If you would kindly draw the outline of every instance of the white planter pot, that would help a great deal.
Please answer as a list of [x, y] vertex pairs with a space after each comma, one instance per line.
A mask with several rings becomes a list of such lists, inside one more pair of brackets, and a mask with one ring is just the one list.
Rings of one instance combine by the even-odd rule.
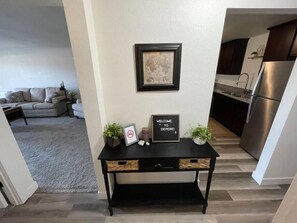
[[204, 140], [200, 139], [202, 138], [197, 137], [195, 138], [193, 138], [194, 143], [198, 145], [204, 145], [205, 144], [207, 140], [206, 139]]

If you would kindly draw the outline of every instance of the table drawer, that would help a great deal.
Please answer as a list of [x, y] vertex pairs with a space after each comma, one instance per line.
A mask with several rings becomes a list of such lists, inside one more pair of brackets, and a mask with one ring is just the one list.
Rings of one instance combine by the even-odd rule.
[[179, 159], [179, 169], [190, 169], [207, 168], [205, 169], [210, 168], [210, 158], [188, 158], [186, 159]]
[[128, 171], [139, 170], [139, 164], [138, 160], [117, 160], [113, 161], [106, 161], [107, 166], [107, 170], [110, 172], [115, 171]]
[[164, 171], [169, 170], [174, 170], [178, 169], [178, 159], [167, 159], [169, 158], [163, 159], [161, 158], [157, 159], [153, 158], [155, 159], [144, 159], [140, 160], [140, 170], [145, 171], [152, 171], [159, 170]]

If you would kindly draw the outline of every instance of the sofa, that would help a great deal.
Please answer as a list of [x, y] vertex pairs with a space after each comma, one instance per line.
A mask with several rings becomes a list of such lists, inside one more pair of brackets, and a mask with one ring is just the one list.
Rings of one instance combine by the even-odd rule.
[[72, 108], [74, 116], [76, 116], [78, 118], [84, 118], [83, 106], [82, 105], [81, 99], [77, 99], [76, 103], [72, 105]]
[[65, 91], [61, 91], [59, 87], [48, 87], [44, 88], [17, 88], [13, 91], [9, 91], [5, 93], [5, 98], [0, 98], [0, 103], [2, 107], [14, 107], [18, 106], [22, 107], [25, 117], [55, 117], [65, 113], [67, 110], [65, 101], [66, 97], [65, 95]]

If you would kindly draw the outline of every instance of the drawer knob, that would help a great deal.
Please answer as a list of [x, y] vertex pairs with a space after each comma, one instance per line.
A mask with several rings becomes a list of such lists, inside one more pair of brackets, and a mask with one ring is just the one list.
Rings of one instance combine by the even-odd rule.
[[118, 165], [126, 165], [127, 163], [127, 161], [118, 161]]
[[162, 168], [162, 164], [158, 163], [160, 164], [155, 164], [155, 168]]
[[190, 163], [197, 163], [199, 161], [196, 159], [192, 159], [191, 158]]

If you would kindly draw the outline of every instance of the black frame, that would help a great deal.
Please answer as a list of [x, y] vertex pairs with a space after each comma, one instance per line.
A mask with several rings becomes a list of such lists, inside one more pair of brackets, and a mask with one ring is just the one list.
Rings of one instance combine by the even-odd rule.
[[[180, 142], [179, 126], [180, 122], [179, 118], [179, 114], [154, 114], [156, 115], [152, 115], [152, 142]], [[155, 129], [155, 124], [156, 119], [169, 119], [171, 118], [176, 120], [178, 121], [174, 124], [170, 124], [172, 125], [167, 127], [171, 127], [174, 126], [177, 132], [176, 137], [172, 138], [168, 138], [167, 139], [168, 135], [159, 135], [158, 134], [159, 131]], [[159, 137], [161, 136], [161, 138]]]
[[[135, 44], [136, 69], [137, 79], [137, 91], [162, 91], [175, 90], [179, 90], [180, 76], [181, 55], [182, 49], [182, 44], [180, 43], [165, 43], [163, 44]], [[143, 55], [146, 52], [174, 52], [173, 73], [173, 83], [171, 84], [152, 84], [146, 85], [144, 84]]]

